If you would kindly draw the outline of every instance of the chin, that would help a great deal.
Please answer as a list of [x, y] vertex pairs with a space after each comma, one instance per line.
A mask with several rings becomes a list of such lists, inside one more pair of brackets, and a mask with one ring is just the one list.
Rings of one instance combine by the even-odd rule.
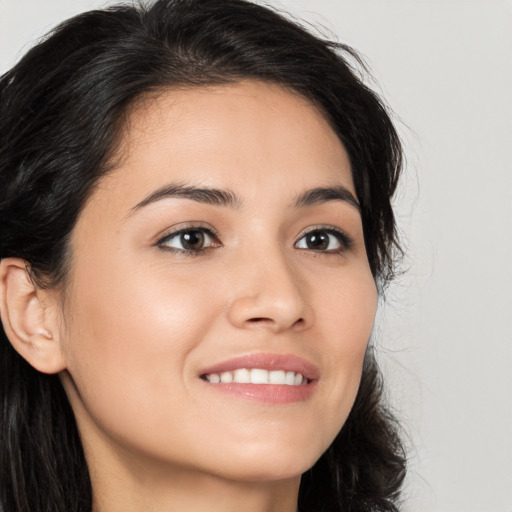
[[[269, 449], [247, 450], [241, 449], [236, 457], [231, 458], [232, 464], [217, 466], [217, 470], [221, 470], [224, 477], [241, 481], [264, 482], [285, 480], [298, 478], [315, 464], [325, 450], [321, 449], [312, 450], [310, 446], [295, 445], [288, 448], [281, 446]], [[227, 462], [228, 456], [223, 461]]]
[[260, 461], [248, 463], [241, 463], [241, 465], [222, 473], [222, 477], [230, 480], [234, 480], [242, 482], [274, 482], [297, 479], [305, 472], [313, 466], [316, 460], [311, 461], [290, 461], [287, 463], [282, 463], [275, 465], [268, 461]]

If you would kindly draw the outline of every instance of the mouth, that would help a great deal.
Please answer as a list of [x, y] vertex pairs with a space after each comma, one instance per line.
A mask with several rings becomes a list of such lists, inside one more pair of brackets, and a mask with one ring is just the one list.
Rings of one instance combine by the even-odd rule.
[[295, 355], [267, 354], [258, 353], [234, 358], [205, 369], [198, 375], [211, 389], [246, 399], [273, 404], [284, 404], [304, 401], [310, 398], [316, 388], [316, 384], [319, 379], [319, 370], [311, 363]]
[[211, 373], [201, 375], [201, 378], [212, 384], [228, 384], [233, 383], [237, 384], [274, 385], [299, 386], [306, 385], [311, 381], [302, 374], [294, 371], [276, 370], [268, 370], [260, 368], [239, 368], [232, 371], [225, 371], [221, 373]]

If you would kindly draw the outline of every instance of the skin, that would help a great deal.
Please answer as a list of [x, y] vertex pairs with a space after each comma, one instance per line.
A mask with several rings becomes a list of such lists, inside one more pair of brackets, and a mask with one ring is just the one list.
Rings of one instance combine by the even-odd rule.
[[[322, 114], [308, 101], [277, 86], [252, 81], [234, 85], [164, 92], [140, 102], [131, 110], [117, 155], [118, 167], [100, 182], [81, 213], [71, 237], [71, 268], [64, 294], [53, 300], [59, 313], [49, 338], [57, 341], [63, 366], [61, 378], [77, 419], [91, 473], [96, 512], [167, 511], [229, 511], [263, 512], [294, 512], [301, 474], [313, 465], [340, 430], [352, 406], [360, 380], [362, 365], [376, 310], [377, 293], [367, 260], [359, 211], [349, 200], [326, 200], [297, 208], [296, 199], [306, 191], [319, 187], [342, 186], [356, 196], [346, 151]], [[200, 378], [200, 370], [230, 358], [257, 353], [294, 354], [316, 365], [319, 375], [314, 392], [307, 400], [285, 404], [266, 403], [220, 392]], [[237, 205], [212, 205], [181, 197], [168, 197], [134, 208], [155, 191], [170, 184], [228, 190], [237, 196]], [[216, 233], [205, 250], [193, 253], [180, 250], [178, 237], [159, 245], [164, 235], [185, 227], [208, 228]], [[314, 250], [305, 243], [305, 232], [312, 228], [342, 230], [352, 242], [347, 247], [330, 233], [328, 250]]]

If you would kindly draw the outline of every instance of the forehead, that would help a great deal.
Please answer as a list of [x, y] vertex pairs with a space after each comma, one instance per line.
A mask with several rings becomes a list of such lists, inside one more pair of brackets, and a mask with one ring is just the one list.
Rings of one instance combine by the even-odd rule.
[[230, 189], [249, 202], [271, 201], [290, 204], [304, 191], [312, 188], [342, 185], [355, 195], [349, 159], [341, 142], [320, 110], [305, 98], [276, 85], [260, 82], [248, 81], [240, 83], [211, 87], [166, 90], [143, 98], [134, 105], [128, 115], [116, 158], [117, 166], [100, 184], [93, 196], [103, 195], [109, 209], [116, 208], [128, 210], [154, 190], [170, 183], [185, 185]]

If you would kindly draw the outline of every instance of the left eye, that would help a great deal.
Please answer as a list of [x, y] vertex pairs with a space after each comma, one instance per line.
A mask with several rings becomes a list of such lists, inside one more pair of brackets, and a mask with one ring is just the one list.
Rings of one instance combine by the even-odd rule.
[[340, 252], [349, 247], [350, 243], [350, 239], [344, 233], [329, 229], [317, 229], [309, 232], [304, 235], [296, 242], [295, 247], [299, 249], [305, 249], [320, 252], [331, 252], [333, 253]]
[[209, 230], [202, 228], [187, 228], [168, 235], [158, 242], [158, 245], [164, 248], [185, 252], [199, 252], [209, 247], [215, 246], [215, 237]]

